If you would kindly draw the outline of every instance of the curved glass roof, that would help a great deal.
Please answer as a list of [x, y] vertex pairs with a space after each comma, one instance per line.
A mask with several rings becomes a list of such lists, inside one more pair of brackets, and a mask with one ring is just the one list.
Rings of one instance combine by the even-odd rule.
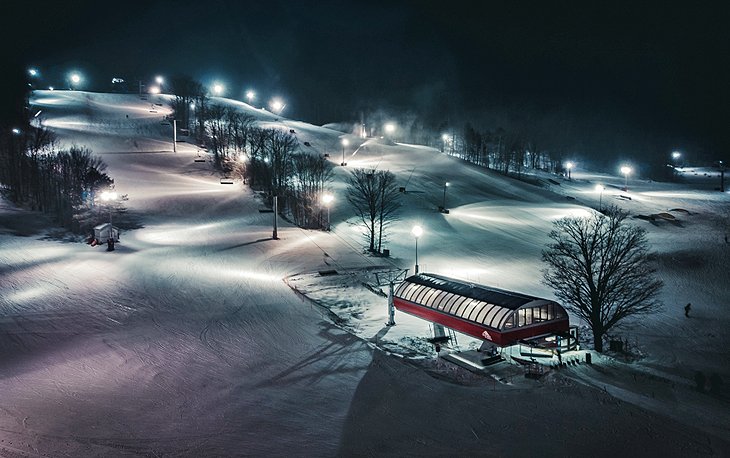
[[564, 316], [563, 308], [553, 301], [522, 294], [474, 284], [433, 274], [419, 274], [407, 278], [393, 291], [396, 297], [445, 313], [452, 315], [496, 329], [502, 329], [505, 323], [515, 310], [528, 307], [537, 307], [549, 304], [558, 307]]

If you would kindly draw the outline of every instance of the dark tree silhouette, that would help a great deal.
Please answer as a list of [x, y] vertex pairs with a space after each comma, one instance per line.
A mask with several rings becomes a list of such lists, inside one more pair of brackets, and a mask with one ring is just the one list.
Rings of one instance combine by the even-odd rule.
[[603, 351], [602, 338], [610, 329], [628, 317], [650, 313], [662, 305], [656, 297], [663, 283], [654, 276], [655, 271], [648, 256], [648, 244], [644, 229], [625, 223], [627, 214], [612, 206], [604, 215], [598, 214], [588, 217], [567, 217], [555, 222], [549, 236], [553, 241], [542, 254], [542, 259], [548, 266], [543, 272], [543, 283], [555, 289], [555, 294], [568, 309], [585, 320], [592, 327], [595, 350]]
[[399, 194], [395, 184], [395, 175], [387, 170], [354, 169], [348, 180], [347, 199], [353, 206], [367, 230], [368, 248], [371, 252], [380, 251], [385, 234], [384, 230], [391, 222], [395, 221], [396, 212], [399, 207]]

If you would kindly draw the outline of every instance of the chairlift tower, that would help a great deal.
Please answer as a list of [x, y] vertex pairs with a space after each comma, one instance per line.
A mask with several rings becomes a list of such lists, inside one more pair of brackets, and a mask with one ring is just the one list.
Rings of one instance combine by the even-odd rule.
[[394, 269], [386, 271], [378, 272], [375, 273], [376, 283], [379, 286], [383, 286], [387, 285], [389, 287], [388, 294], [388, 321], [385, 326], [393, 326], [396, 324], [394, 320], [395, 310], [393, 300], [395, 283], [403, 281], [407, 275], [408, 269]]

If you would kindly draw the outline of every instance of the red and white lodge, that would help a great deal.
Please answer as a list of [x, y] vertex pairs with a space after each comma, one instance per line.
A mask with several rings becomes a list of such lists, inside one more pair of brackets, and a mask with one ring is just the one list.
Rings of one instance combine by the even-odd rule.
[[569, 330], [569, 318], [564, 308], [558, 302], [485, 286], [478, 285], [434, 274], [421, 273], [407, 278], [395, 289], [393, 299], [394, 306], [399, 310], [479, 339], [490, 341], [499, 346], [508, 346], [523, 340], [547, 334], [567, 334]]

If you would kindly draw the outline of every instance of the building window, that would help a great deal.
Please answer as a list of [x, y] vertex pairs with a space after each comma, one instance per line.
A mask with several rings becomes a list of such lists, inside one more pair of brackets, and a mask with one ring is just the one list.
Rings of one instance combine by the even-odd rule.
[[510, 313], [505, 322], [504, 327], [505, 328], [513, 328], [515, 324], [514, 321], [514, 313]]

